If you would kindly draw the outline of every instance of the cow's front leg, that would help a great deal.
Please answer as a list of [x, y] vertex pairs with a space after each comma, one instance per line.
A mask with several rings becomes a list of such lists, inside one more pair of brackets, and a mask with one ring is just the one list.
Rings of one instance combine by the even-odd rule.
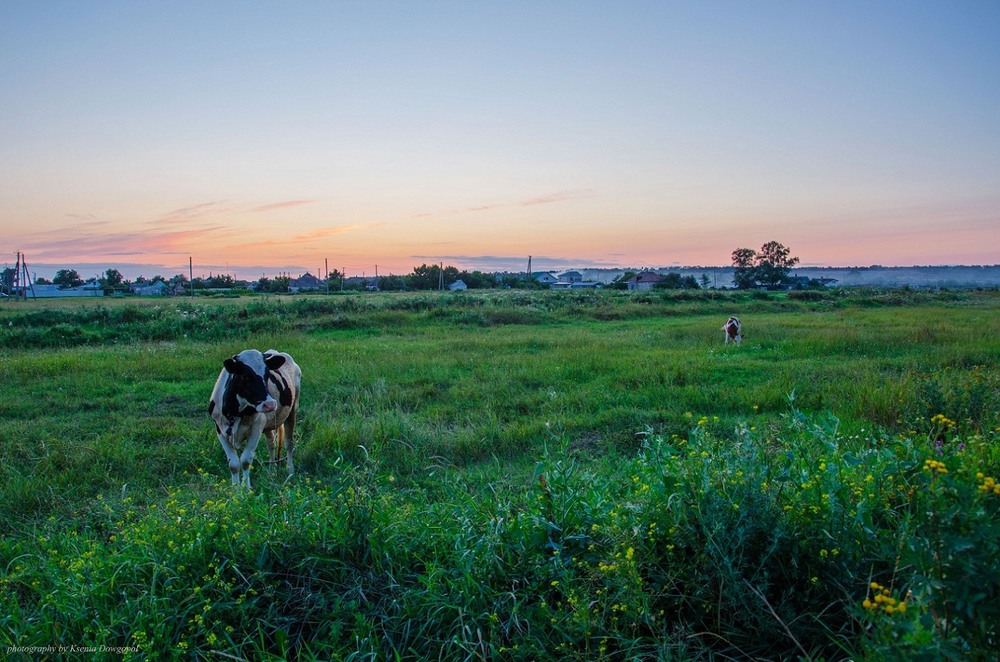
[[239, 485], [240, 481], [239, 472], [240, 474], [240, 458], [235, 446], [235, 435], [228, 435], [224, 432], [220, 432], [219, 437], [220, 443], [226, 455], [232, 477], [232, 481], [234, 485]]
[[242, 483], [248, 489], [250, 489], [250, 471], [258, 444], [266, 421], [266, 416], [261, 413], [254, 417], [247, 439], [247, 442], [242, 454], [239, 459], [242, 470]]

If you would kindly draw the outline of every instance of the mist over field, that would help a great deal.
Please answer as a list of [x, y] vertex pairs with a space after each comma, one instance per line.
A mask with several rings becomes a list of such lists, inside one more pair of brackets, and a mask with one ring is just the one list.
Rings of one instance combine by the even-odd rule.
[[[866, 267], [806, 267], [796, 268], [791, 271], [790, 277], [807, 277], [811, 279], [836, 279], [829, 285], [838, 286], [906, 287], [927, 288], [962, 288], [1000, 287], [1000, 265], [966, 266], [931, 266], [887, 267], [875, 265]], [[710, 287], [733, 287], [733, 267], [661, 267], [649, 269], [660, 273], [675, 272], [685, 276], [694, 276], [700, 283], [703, 275], [708, 275]], [[609, 283], [626, 271], [625, 269], [579, 269], [585, 280]]]

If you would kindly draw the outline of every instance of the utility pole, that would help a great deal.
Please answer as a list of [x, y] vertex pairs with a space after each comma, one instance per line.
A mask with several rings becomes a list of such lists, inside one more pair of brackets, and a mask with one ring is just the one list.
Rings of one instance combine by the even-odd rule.
[[26, 256], [17, 250], [17, 260], [12, 284], [13, 293], [16, 298], [22, 298], [26, 301], [28, 297], [28, 289], [31, 288], [32, 298], [36, 298], [26, 262]]
[[32, 298], [36, 298], [33, 287], [33, 283], [30, 278], [28, 268], [26, 262], [26, 257], [22, 252], [21, 257], [24, 281], [24, 297], [27, 301], [27, 291], [30, 287], [32, 294]]
[[191, 256], [189, 256], [189, 281], [188, 292], [189, 296], [193, 296], [193, 260]]

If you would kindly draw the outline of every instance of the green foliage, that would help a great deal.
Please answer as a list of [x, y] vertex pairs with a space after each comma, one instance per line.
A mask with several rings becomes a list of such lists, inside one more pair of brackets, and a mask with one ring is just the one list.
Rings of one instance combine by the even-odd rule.
[[[770, 292], [518, 292], [360, 295], [158, 303], [105, 301], [0, 309], [0, 646], [68, 646], [122, 650], [125, 658], [334, 659], [361, 657], [412, 659], [989, 659], [997, 645], [1000, 539], [1000, 397], [996, 339], [981, 333], [982, 320], [996, 314], [997, 293], [833, 292], [805, 301]], [[259, 461], [254, 493], [233, 489], [205, 404], [223, 357], [248, 346], [284, 348], [304, 367], [296, 477]], [[723, 347], [719, 325], [733, 311], [743, 318], [747, 337], [741, 348]]]
[[766, 242], [758, 251], [746, 248], [738, 248], [732, 254], [732, 263], [734, 267], [734, 282], [739, 289], [747, 289], [760, 285], [773, 290], [786, 279], [792, 267], [799, 262], [799, 258], [790, 256], [790, 249], [775, 241]]
[[450, 266], [442, 268], [438, 265], [431, 265], [423, 264], [418, 267], [414, 267], [413, 271], [406, 278], [407, 283], [409, 288], [413, 290], [434, 290], [441, 289], [442, 285], [447, 285], [455, 281], [459, 278], [459, 273], [457, 268]]
[[58, 285], [63, 288], [67, 288], [76, 287], [83, 284], [83, 281], [76, 270], [68, 269], [62, 269], [57, 271], [53, 279], [53, 283]]
[[698, 281], [691, 275], [683, 277], [678, 273], [673, 272], [665, 274], [662, 280], [654, 285], [655, 288], [662, 289], [699, 289]]
[[277, 276], [273, 278], [261, 277], [256, 284], [256, 291], [262, 293], [285, 293], [289, 291], [290, 278], [286, 276]]

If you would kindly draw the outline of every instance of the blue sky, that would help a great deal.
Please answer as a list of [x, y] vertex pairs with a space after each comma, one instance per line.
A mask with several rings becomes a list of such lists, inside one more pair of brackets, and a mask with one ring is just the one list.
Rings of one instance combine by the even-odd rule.
[[201, 271], [228, 271], [243, 276], [333, 268], [404, 273], [423, 262], [443, 261], [463, 268], [520, 269], [530, 254], [536, 267], [723, 265], [734, 248], [781, 240], [807, 265], [1000, 264], [1000, 3], [996, 2], [264, 2], [5, 2], [0, 4], [0, 90], [0, 220], [9, 261], [22, 249], [40, 274], [74, 264], [98, 273], [113, 266], [127, 275], [181, 272], [191, 257]]

